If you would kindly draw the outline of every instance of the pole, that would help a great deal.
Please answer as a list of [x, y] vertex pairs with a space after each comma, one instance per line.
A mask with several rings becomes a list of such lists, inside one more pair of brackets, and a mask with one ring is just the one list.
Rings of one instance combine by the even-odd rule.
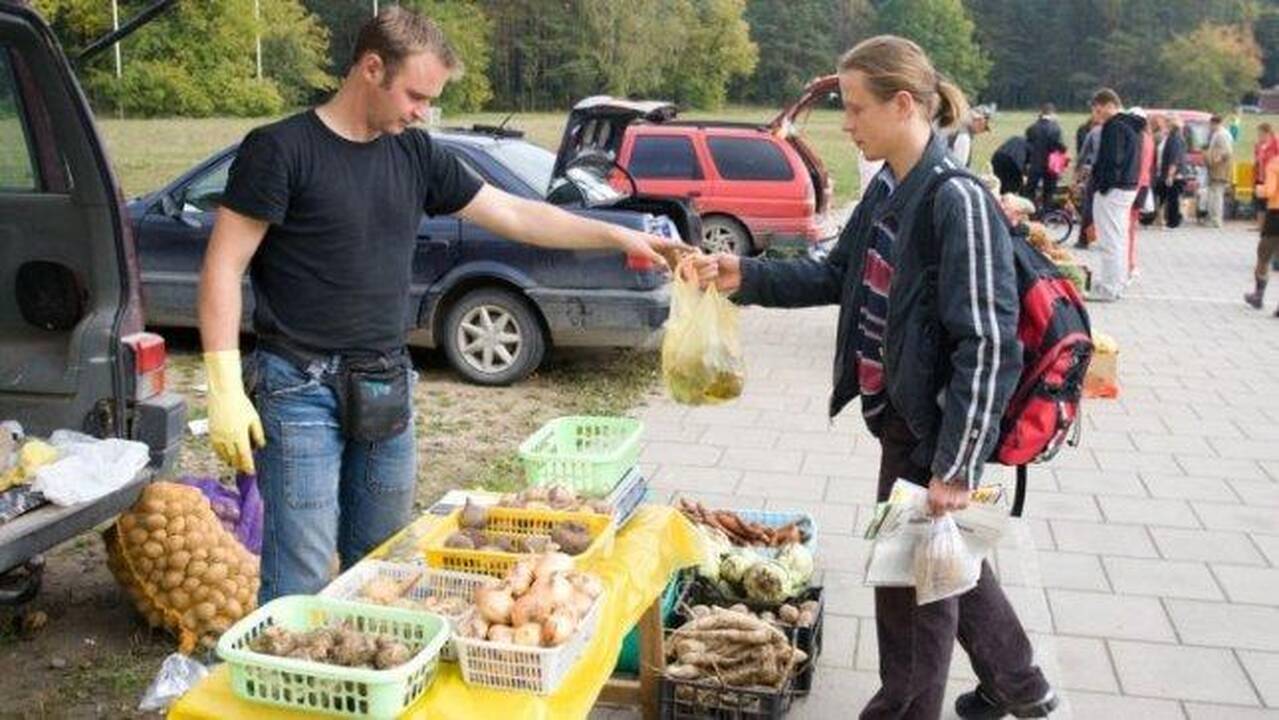
[[[121, 49], [118, 41], [113, 45], [115, 61], [115, 73], [118, 80], [122, 75], [122, 64]], [[113, 31], [119, 31], [119, 19], [118, 0], [112, 0]]]
[[256, 57], [256, 78], [260, 81], [263, 75], [262, 66], [262, 46], [260, 16], [260, 0], [254, 0], [255, 35]]

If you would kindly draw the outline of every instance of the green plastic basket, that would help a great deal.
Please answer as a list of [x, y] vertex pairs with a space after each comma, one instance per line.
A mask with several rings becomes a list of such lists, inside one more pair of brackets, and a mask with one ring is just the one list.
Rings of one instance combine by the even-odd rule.
[[[423, 694], [435, 678], [441, 648], [450, 635], [448, 621], [438, 615], [412, 610], [363, 604], [325, 597], [296, 595], [276, 598], [239, 621], [220, 638], [217, 651], [230, 667], [232, 690], [243, 699], [305, 711], [350, 717], [393, 718]], [[303, 631], [350, 622], [353, 628], [364, 633], [394, 636], [416, 650], [412, 658], [400, 666], [384, 670], [352, 668], [299, 659], [270, 656], [249, 650], [249, 643], [273, 624], [294, 631]]]
[[632, 418], [576, 416], [567, 416], [550, 421], [522, 443], [519, 449], [528, 485], [535, 486], [562, 484], [578, 493], [592, 497], [607, 496], [638, 459], [643, 422]]

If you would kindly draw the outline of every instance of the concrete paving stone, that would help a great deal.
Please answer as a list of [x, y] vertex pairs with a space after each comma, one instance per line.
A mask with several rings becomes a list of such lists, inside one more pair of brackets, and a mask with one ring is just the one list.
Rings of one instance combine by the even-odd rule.
[[760, 414], [758, 421], [751, 426], [795, 432], [813, 431], [824, 432], [830, 429], [830, 424], [825, 413], [801, 412], [765, 412]]
[[[1161, 420], [1158, 415], [1145, 413], [1121, 415], [1113, 414], [1099, 414], [1088, 412], [1086, 416], [1094, 433], [1131, 433], [1135, 432], [1162, 433], [1168, 432], [1168, 428]], [[1083, 437], [1085, 445], [1089, 436], [1089, 430], [1085, 428]], [[1089, 408], [1102, 403], [1089, 403]]]
[[712, 467], [700, 467], [668, 464], [661, 467], [656, 476], [650, 478], [650, 486], [657, 488], [679, 490], [699, 495], [704, 492], [729, 494], [734, 492], [743, 474], [741, 470]]
[[720, 462], [723, 452], [720, 448], [685, 442], [650, 442], [645, 445], [641, 454], [641, 461], [664, 465], [668, 464], [707, 467], [715, 466]]
[[1086, 430], [1086, 438], [1081, 440], [1081, 445], [1093, 450], [1112, 450], [1133, 452], [1138, 449], [1134, 444], [1129, 433], [1121, 431], [1102, 430]]
[[840, 717], [852, 717], [864, 707], [879, 688], [879, 679], [876, 671], [857, 671], [840, 668], [823, 668], [814, 675], [813, 689], [808, 697], [795, 701], [786, 717], [794, 720], [827, 720]]
[[[855, 667], [859, 670], [877, 670], [879, 666], [879, 652], [875, 624], [872, 619], [862, 619], [860, 627]], [[966, 654], [957, 642], [953, 649], [948, 675], [948, 679], [972, 683], [977, 681], [976, 675]]]
[[1249, 537], [1260, 549], [1263, 555], [1265, 555], [1269, 563], [1273, 566], [1279, 567], [1279, 535], [1269, 535], [1250, 533]]
[[718, 427], [739, 427], [748, 428], [757, 427], [759, 421], [764, 412], [757, 410], [740, 408], [732, 404], [717, 406], [702, 406], [690, 408], [686, 422]]
[[1037, 564], [1043, 587], [1050, 588], [1110, 592], [1111, 588], [1104, 572], [1098, 556], [1093, 554], [1049, 551], [1039, 550]]
[[716, 425], [708, 428], [698, 441], [700, 444], [724, 447], [762, 449], [771, 449], [775, 447], [779, 432], [774, 430], [734, 427]]
[[703, 425], [696, 425], [681, 423], [658, 424], [646, 422], [643, 435], [643, 443], [658, 441], [699, 443], [707, 428]]
[[1028, 526], [1036, 548], [1048, 550], [1053, 550], [1057, 548], [1057, 544], [1051, 530], [1047, 520], [1038, 518], [1024, 518], [1023, 520]]
[[1220, 404], [1233, 405], [1234, 403], [1226, 399], [1221, 392], [1214, 389], [1202, 388], [1186, 388], [1153, 388], [1154, 396], [1165, 402], [1177, 402], [1182, 401], [1197, 404]]
[[1232, 652], [1224, 649], [1201, 648], [1120, 640], [1111, 640], [1109, 645], [1123, 692], [1142, 696], [1211, 702], [1238, 703], [1245, 698], [1255, 697], [1247, 677]]
[[[703, 503], [706, 507], [714, 509], [765, 509], [766, 497], [755, 495], [741, 495], [734, 493], [706, 492], [694, 488], [680, 493], [686, 495]], [[661, 503], [669, 502], [670, 493], [662, 493], [658, 498]]]
[[1226, 479], [1240, 479], [1263, 480], [1268, 478], [1258, 462], [1250, 460], [1234, 459], [1229, 457], [1217, 458], [1212, 458], [1190, 455], [1176, 455], [1178, 463], [1185, 475], [1194, 476], [1212, 477]]
[[807, 475], [821, 475], [833, 477], [861, 478], [874, 479], [878, 478], [878, 447], [874, 461], [864, 455], [847, 455], [810, 451], [805, 453], [800, 472]]
[[1182, 642], [1189, 644], [1275, 652], [1279, 650], [1279, 608], [1187, 600], [1167, 599], [1165, 605]]
[[1248, 422], [1266, 422], [1270, 420], [1266, 414], [1266, 409], [1254, 407], [1244, 407], [1221, 404], [1196, 404], [1194, 408], [1197, 415], [1207, 420], [1230, 420], [1242, 424]]
[[651, 424], [656, 425], [663, 425], [680, 424], [688, 414], [688, 408], [668, 401], [662, 395], [655, 395], [648, 398], [645, 404], [635, 409], [632, 414], [645, 422], [646, 427]]
[[1215, 600], [1224, 599], [1221, 590], [1205, 564], [1196, 562], [1110, 557], [1103, 557], [1102, 562], [1115, 592], [1122, 595], [1152, 595], [1156, 596]]
[[1100, 639], [1059, 635], [1047, 636], [1032, 634], [1031, 638], [1036, 650], [1036, 660], [1052, 685], [1057, 689], [1105, 692], [1119, 692], [1118, 683], [1104, 641]]
[[1088, 719], [1109, 720], [1121, 718], [1131, 718], [1135, 720], [1186, 720], [1178, 702], [1168, 700], [1128, 697], [1116, 694], [1085, 692], [1074, 690], [1069, 690], [1062, 693], [1063, 699], [1062, 711], [1069, 711], [1070, 716], [1082, 720]]
[[878, 480], [847, 477], [829, 477], [826, 488], [826, 499], [831, 502], [840, 503], [851, 503], [866, 506], [873, 506], [876, 500]]
[[816, 566], [825, 570], [864, 574], [865, 566], [870, 552], [871, 542], [855, 535], [845, 536], [830, 535], [819, 538], [819, 551], [816, 555]]
[[1206, 528], [1265, 534], [1279, 534], [1279, 514], [1272, 508], [1201, 502], [1190, 503]]
[[797, 412], [806, 410], [809, 404], [807, 396], [796, 394], [754, 394], [747, 392], [735, 401], [737, 407], [748, 410]]
[[826, 490], [827, 478], [821, 476], [805, 475], [789, 472], [757, 472], [746, 469], [738, 485], [738, 492], [763, 496], [767, 498], [782, 498], [794, 500], [820, 500], [825, 496]]
[[1257, 506], [1279, 507], [1279, 483], [1266, 480], [1258, 481], [1236, 480], [1230, 480], [1229, 483], [1246, 505]]
[[750, 472], [789, 473], [797, 474], [803, 460], [803, 453], [792, 451], [765, 450], [738, 448], [729, 448], [724, 450], [723, 454], [718, 463], [720, 467], [741, 469]]
[[1067, 447], [1060, 452], [1052, 459], [1052, 468], [1088, 470], [1098, 470], [1099, 466], [1093, 452], [1087, 448], [1071, 448]]
[[1193, 415], [1186, 417], [1170, 417], [1165, 415], [1161, 418], [1170, 431], [1177, 434], [1190, 435], [1197, 435], [1202, 438], [1237, 438], [1241, 436], [1241, 427], [1229, 419], [1209, 420]]
[[1170, 453], [1137, 452], [1128, 452], [1104, 450], [1098, 450], [1093, 453], [1100, 468], [1104, 471], [1137, 471], [1143, 473], [1153, 473], [1157, 472], [1172, 473], [1181, 472], [1182, 468]]
[[1137, 525], [1116, 525], [1059, 520], [1049, 522], [1056, 542], [1056, 549], [1071, 552], [1086, 552], [1118, 556], [1155, 558], [1157, 553], [1145, 528]]
[[777, 440], [774, 446], [777, 449], [810, 452], [820, 452], [835, 455], [850, 456], [859, 439], [844, 433], [810, 432], [797, 432], [779, 431]]
[[1212, 571], [1224, 589], [1230, 602], [1279, 606], [1279, 569], [1269, 569], [1223, 564], [1212, 564]]
[[1151, 496], [1157, 498], [1195, 500], [1205, 500], [1221, 502], [1237, 502], [1238, 498], [1226, 481], [1218, 478], [1181, 476], [1156, 473], [1142, 474], [1142, 479]]
[[1198, 703], [1183, 703], [1189, 720], [1279, 720], [1279, 709], [1250, 708], [1233, 705], [1229, 705]]
[[821, 581], [824, 588], [825, 611], [829, 615], [852, 616], [869, 618], [874, 616], [874, 589], [864, 584], [864, 568], [858, 568], [854, 570], [843, 572], [827, 570], [823, 572]]
[[1040, 587], [1009, 586], [1002, 588], [1006, 596], [1016, 612], [1023, 627], [1029, 632], [1054, 633], [1053, 617], [1050, 611], [1044, 589]]
[[[1056, 469], [1051, 473], [1055, 476], [1057, 492], [1098, 495], [1121, 495], [1146, 496], [1148, 492], [1137, 472], [1109, 472]], [[1036, 479], [1043, 473], [1036, 473]]]
[[1204, 455], [1214, 457], [1225, 453], [1220, 453], [1201, 436], [1188, 434], [1132, 432], [1129, 436], [1139, 452], [1172, 453], [1195, 455]]
[[1191, 560], [1251, 565], [1264, 565], [1266, 561], [1258, 551], [1247, 535], [1243, 533], [1155, 527], [1150, 532], [1161, 555], [1165, 558], [1173, 560]]
[[1047, 594], [1057, 632], [1067, 635], [1175, 642], [1176, 636], [1157, 598], [1116, 595], [1112, 594], [1050, 589]]
[[1269, 479], [1279, 482], [1279, 462], [1267, 461], [1262, 461], [1258, 464], [1261, 465], [1264, 473], [1269, 476]]
[[1200, 522], [1185, 501], [1180, 500], [1101, 496], [1097, 498], [1103, 514], [1108, 522], [1122, 524], [1143, 524], [1153, 526], [1163, 526], [1197, 528], [1201, 527]]
[[1099, 522], [1103, 519], [1099, 510], [1095, 499], [1092, 495], [1063, 493], [1042, 492], [1036, 491], [1032, 495], [1028, 489], [1026, 514], [1053, 520], [1078, 520]]
[[1247, 651], [1241, 651], [1237, 653], [1245, 669], [1266, 705], [1279, 708], [1279, 654], [1273, 653], [1263, 653]]
[[821, 538], [828, 534], [839, 535], [852, 535], [855, 531], [860, 506], [856, 504], [828, 502], [817, 500], [800, 500], [782, 496], [771, 496], [766, 499], [765, 509], [776, 512], [803, 512], [812, 516], [817, 527], [817, 546], [820, 553]]
[[1235, 459], [1272, 461], [1279, 460], [1279, 444], [1272, 441], [1258, 440], [1219, 438], [1212, 438], [1208, 441], [1221, 456]]
[[823, 619], [822, 640], [822, 652], [818, 660], [819, 667], [818, 674], [824, 672], [824, 668], [831, 667], [853, 668], [857, 646], [859, 619], [855, 617], [833, 615], [828, 612]]

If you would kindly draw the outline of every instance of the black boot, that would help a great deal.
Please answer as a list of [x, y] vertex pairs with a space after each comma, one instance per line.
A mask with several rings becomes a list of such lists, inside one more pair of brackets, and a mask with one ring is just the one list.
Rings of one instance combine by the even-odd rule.
[[1017, 718], [1026, 718], [1047, 717], [1059, 705], [1059, 699], [1051, 689], [1047, 693], [1040, 701], [1020, 705], [1002, 704], [990, 697], [979, 685], [975, 690], [959, 696], [955, 703], [955, 713], [965, 720], [996, 720], [1010, 714]]
[[1244, 299], [1246, 303], [1255, 309], [1261, 309], [1264, 295], [1267, 284], [1267, 280], [1263, 279], [1257, 279], [1254, 292], [1244, 295]]

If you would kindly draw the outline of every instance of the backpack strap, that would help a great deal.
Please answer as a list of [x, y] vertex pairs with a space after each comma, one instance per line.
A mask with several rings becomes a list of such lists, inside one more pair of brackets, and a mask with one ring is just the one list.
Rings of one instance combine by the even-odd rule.
[[1010, 514], [1013, 517], [1021, 517], [1023, 512], [1026, 496], [1026, 491], [1028, 471], [1028, 466], [1023, 464], [1016, 466], [1016, 477], [1014, 497]]
[[966, 177], [974, 181], [984, 193], [990, 194], [982, 180], [966, 169], [956, 167], [943, 169], [933, 173], [922, 191], [922, 196], [915, 213], [915, 219], [911, 235], [911, 241], [921, 261], [921, 268], [935, 267], [940, 261], [940, 245], [934, 232], [933, 221], [936, 196], [944, 183], [956, 177]]

